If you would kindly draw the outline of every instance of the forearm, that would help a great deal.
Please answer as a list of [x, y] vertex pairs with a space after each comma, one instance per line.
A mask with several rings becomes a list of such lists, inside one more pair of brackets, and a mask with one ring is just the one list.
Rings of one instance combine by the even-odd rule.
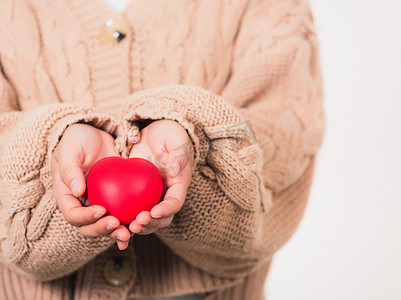
[[308, 5], [304, 0], [296, 4], [290, 1], [279, 2], [256, 0], [250, 2], [237, 37], [231, 75], [221, 94], [217, 95], [203, 88], [186, 85], [168, 85], [137, 92], [129, 97], [123, 111], [124, 120], [129, 124], [151, 119], [169, 119], [177, 121], [187, 130], [195, 149], [195, 164], [192, 181], [184, 205], [169, 227], [160, 230], [156, 233], [176, 253], [192, 264], [217, 275], [228, 277], [244, 276], [273, 255], [294, 232], [303, 213], [311, 184], [316, 155], [322, 142], [325, 127], [323, 105], [323, 97], [316, 35]]
[[64, 131], [69, 125], [79, 122], [91, 124], [106, 131], [117, 134], [118, 128], [118, 122], [110, 117], [95, 113], [91, 108], [76, 104], [55, 104], [45, 106], [29, 112], [14, 111], [10, 112], [5, 112], [0, 115], [0, 150], [1, 168], [0, 172], [1, 210], [2, 219], [0, 221], [1, 231], [1, 253], [6, 263], [11, 265], [22, 273], [38, 280], [50, 280], [64, 275], [77, 269], [113, 243], [107, 238], [85, 238], [79, 234], [77, 230], [66, 221], [59, 210], [51, 190], [52, 186], [52, 179], [50, 167], [50, 157]]
[[[262, 158], [261, 150], [255, 140], [248, 122], [244, 121], [237, 111], [220, 96], [199, 87], [184, 85], [169, 85], [136, 93], [128, 99], [124, 111], [124, 121], [136, 123], [149, 119], [168, 119], [177, 121], [187, 130], [195, 150], [195, 162], [191, 185], [189, 187], [184, 205], [179, 213], [175, 216], [172, 224], [166, 228], [158, 230], [156, 234], [177, 253], [195, 265], [214, 273], [234, 277], [253, 267], [256, 257], [251, 254], [247, 245], [253, 245], [254, 237], [247, 226], [238, 226], [244, 222], [249, 226], [258, 227], [261, 220], [259, 216], [270, 209], [271, 203], [271, 193], [264, 188], [261, 179]], [[246, 251], [246, 260], [238, 260]]]

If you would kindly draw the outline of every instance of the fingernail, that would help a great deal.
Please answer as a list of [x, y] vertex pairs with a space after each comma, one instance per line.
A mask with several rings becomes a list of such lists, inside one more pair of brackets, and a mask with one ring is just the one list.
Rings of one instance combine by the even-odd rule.
[[118, 236], [116, 239], [123, 242], [128, 241], [123, 239], [122, 238], [122, 237]]
[[78, 195], [81, 187], [80, 181], [79, 183], [78, 179], [74, 179], [71, 183], [70, 185], [70, 189], [74, 196]]
[[180, 166], [178, 162], [176, 160], [169, 169], [170, 169], [169, 172], [170, 177], [176, 177], [180, 169]]
[[147, 226], [145, 225], [149, 225], [149, 222], [138, 222], [139, 224]]
[[139, 138], [135, 137], [131, 137], [128, 139], [129, 143], [134, 144], [138, 143], [139, 142]]
[[116, 228], [118, 227], [112, 224], [108, 224], [106, 227], [107, 230], [111, 230]]
[[93, 218], [96, 219], [100, 218], [100, 217], [105, 213], [98, 211], [94, 213]]
[[128, 142], [132, 144], [135, 144], [139, 142], [140, 140], [140, 132], [138, 128], [137, 127], [133, 127], [129, 130], [128, 135]]

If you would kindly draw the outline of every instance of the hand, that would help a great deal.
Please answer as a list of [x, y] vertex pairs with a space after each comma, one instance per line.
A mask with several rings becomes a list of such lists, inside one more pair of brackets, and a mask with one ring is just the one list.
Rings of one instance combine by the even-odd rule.
[[192, 143], [186, 131], [178, 122], [170, 120], [159, 120], [153, 122], [141, 130], [141, 140], [132, 147], [129, 157], [139, 157], [147, 159], [153, 162], [158, 168], [162, 175], [165, 186], [167, 189], [163, 201], [153, 207], [151, 211], [144, 211], [138, 214], [135, 220], [129, 224], [129, 229], [134, 233], [144, 235], [152, 233], [160, 228], [167, 227], [172, 221], [173, 217], [181, 208], [185, 200], [186, 193], [191, 180], [194, 158], [194, 151]]
[[84, 124], [73, 124], [67, 128], [52, 155], [51, 162], [51, 169], [53, 180], [53, 185], [52, 189], [60, 210], [68, 222], [72, 225], [78, 227], [78, 231], [83, 235], [89, 237], [94, 237], [106, 235], [113, 239], [116, 239], [118, 245], [121, 250], [125, 249], [128, 245], [128, 241], [130, 237], [130, 232], [125, 226], [121, 225], [118, 219], [112, 216], [106, 216], [102, 217], [106, 212], [105, 208], [97, 205], [84, 207], [78, 197], [82, 196], [86, 189], [86, 185], [85, 174], [95, 162], [105, 157], [112, 156], [120, 156], [115, 150], [115, 145], [113, 137], [109, 134], [92, 126]]

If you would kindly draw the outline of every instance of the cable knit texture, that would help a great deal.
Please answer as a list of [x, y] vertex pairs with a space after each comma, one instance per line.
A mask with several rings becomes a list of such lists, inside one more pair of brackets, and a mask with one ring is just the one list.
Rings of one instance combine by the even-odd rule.
[[[264, 299], [263, 286], [273, 255], [291, 237], [302, 218], [312, 182], [316, 157], [324, 135], [325, 123], [317, 38], [309, 5], [305, 0], [205, 0], [187, 1], [165, 0], [132, 1], [121, 15], [99, 0], [61, 0], [57, 1], [3, 0], [0, 7], [0, 299], [124, 299], [131, 297], [163, 297], [191, 293], [202, 293], [207, 300]], [[50, 158], [66, 128], [77, 122], [90, 124], [113, 135], [117, 149], [123, 157], [128, 157], [129, 149], [141, 135], [139, 131], [149, 120], [170, 119], [179, 122], [187, 131], [195, 149], [195, 166], [184, 206], [169, 226], [147, 236], [134, 236], [127, 250], [120, 252], [108, 237], [92, 238], [84, 237], [62, 217], [51, 190]], [[102, 274], [106, 263], [118, 255], [133, 271], [123, 286], [111, 286]], [[111, 44], [102, 39], [100, 34], [105, 22], [112, 18], [122, 18], [130, 27], [128, 34], [119, 43]]]

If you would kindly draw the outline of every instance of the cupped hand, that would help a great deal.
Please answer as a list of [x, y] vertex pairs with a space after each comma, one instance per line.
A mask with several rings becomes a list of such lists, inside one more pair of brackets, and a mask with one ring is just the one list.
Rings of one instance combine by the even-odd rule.
[[113, 137], [106, 132], [86, 124], [73, 124], [66, 129], [59, 143], [52, 154], [51, 161], [51, 170], [53, 181], [52, 189], [60, 210], [68, 222], [72, 225], [78, 227], [78, 231], [83, 235], [89, 237], [94, 237], [106, 235], [117, 241], [118, 247], [122, 250], [126, 248], [131, 234], [125, 226], [121, 225], [118, 219], [112, 216], [104, 216], [106, 210], [103, 206], [96, 205], [85, 207], [78, 198], [84, 195], [86, 188], [86, 184], [85, 175], [92, 165], [97, 161], [105, 157], [112, 156], [119, 156], [115, 149], [115, 145]]
[[131, 232], [143, 235], [149, 234], [154, 232], [158, 229], [168, 226], [172, 221], [174, 214], [180, 211], [184, 203], [187, 190], [191, 180], [194, 158], [194, 151], [192, 143], [185, 129], [178, 122], [170, 120], [159, 120], [153, 122], [141, 130], [141, 137], [139, 142], [135, 144], [131, 149], [129, 157], [139, 157], [147, 159], [155, 164], [158, 168], [162, 176], [166, 190], [163, 200], [151, 209], [151, 211], [144, 211], [138, 214], [135, 220], [129, 224], [129, 228]]

